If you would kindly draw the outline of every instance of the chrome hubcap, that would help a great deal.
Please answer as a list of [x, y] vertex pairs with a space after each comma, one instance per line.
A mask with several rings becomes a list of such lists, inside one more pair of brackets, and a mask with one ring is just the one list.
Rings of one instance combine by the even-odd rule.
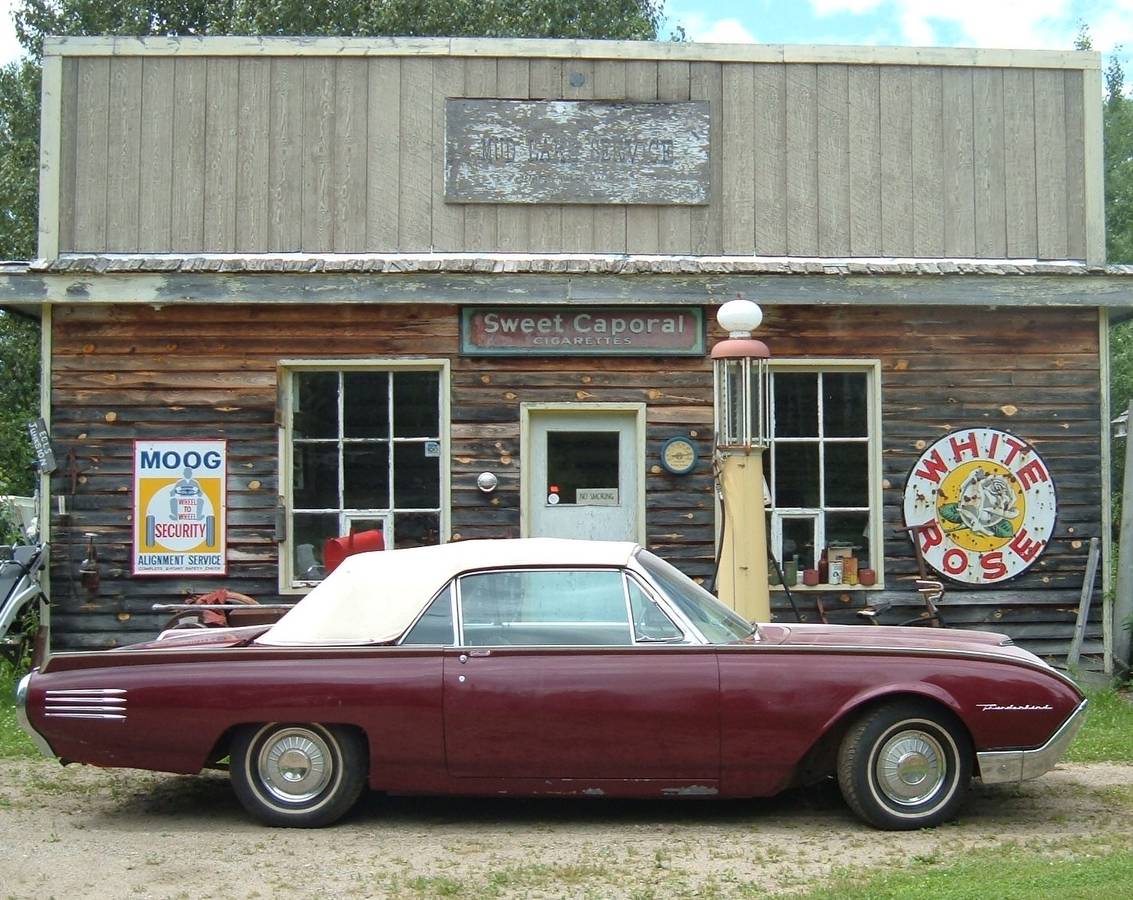
[[288, 728], [277, 731], [263, 746], [257, 758], [258, 773], [266, 790], [277, 799], [290, 804], [306, 802], [318, 796], [326, 787], [333, 776], [332, 754], [324, 739], [316, 732], [303, 728]]
[[919, 730], [903, 730], [890, 737], [881, 747], [878, 753], [875, 770], [878, 786], [888, 799], [898, 804], [909, 806], [921, 804], [932, 798], [943, 786], [947, 777], [947, 758], [941, 743], [929, 733]]

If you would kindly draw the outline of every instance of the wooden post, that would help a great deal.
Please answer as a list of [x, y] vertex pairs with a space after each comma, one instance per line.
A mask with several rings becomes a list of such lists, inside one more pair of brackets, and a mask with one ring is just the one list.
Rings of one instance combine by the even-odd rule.
[[1090, 541], [1087, 563], [1074, 632], [1067, 658], [1067, 668], [1072, 669], [1078, 665], [1080, 657], [1081, 648], [1088, 619], [1088, 614], [1096, 576], [1100, 552], [1100, 540], [1094, 536]]
[[[1133, 435], [1128, 435], [1126, 439], [1121, 522], [1118, 550], [1119, 561], [1116, 588], [1112, 611], [1113, 653], [1120, 675], [1130, 669], [1131, 631], [1124, 626], [1133, 616]], [[1133, 423], [1133, 400], [1128, 407], [1129, 414], [1127, 422]]]

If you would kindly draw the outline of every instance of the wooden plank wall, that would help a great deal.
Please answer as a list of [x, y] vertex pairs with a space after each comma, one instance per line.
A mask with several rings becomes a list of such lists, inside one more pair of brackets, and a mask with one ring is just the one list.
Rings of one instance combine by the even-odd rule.
[[[274, 528], [277, 492], [276, 366], [279, 358], [451, 357], [453, 538], [518, 536], [519, 526], [519, 407], [522, 402], [643, 402], [647, 404], [648, 544], [698, 579], [711, 575], [714, 533], [711, 459], [712, 377], [708, 359], [610, 359], [462, 358], [457, 353], [457, 308], [445, 306], [255, 306], [57, 307], [53, 318], [52, 427], [59, 467], [51, 492], [68, 498], [70, 516], [52, 518], [55, 648], [110, 645], [152, 636], [162, 618], [149, 605], [226, 585], [267, 601], [277, 600], [277, 550]], [[886, 597], [910, 600], [914, 565], [910, 543], [899, 535], [904, 479], [925, 445], [956, 427], [1003, 427], [1033, 442], [1048, 463], [1058, 488], [1059, 512], [1053, 545], [1027, 575], [994, 590], [950, 590], [947, 610], [951, 623], [1006, 631], [1040, 653], [1063, 654], [1070, 640], [1089, 538], [1100, 533], [1100, 381], [1096, 319], [1091, 310], [1002, 310], [976, 315], [940, 308], [768, 307], [761, 332], [777, 357], [880, 359], [882, 365], [884, 506]], [[229, 439], [228, 518], [230, 576], [216, 579], [133, 578], [129, 576], [132, 440], [189, 437]], [[681, 432], [697, 439], [703, 462], [695, 474], [678, 479], [656, 465], [662, 441]], [[85, 532], [96, 533], [104, 573], [100, 595], [87, 599], [76, 581]], [[485, 469], [500, 475], [500, 488], [490, 496], [477, 491], [474, 478]], [[861, 606], [863, 593], [832, 594], [827, 606]], [[1096, 622], [1089, 634], [1086, 653], [1099, 651]], [[802, 594], [798, 601], [813, 620], [814, 597]], [[782, 595], [776, 595], [776, 616], [789, 618]]]
[[[1076, 70], [809, 64], [770, 64], [493, 58], [154, 57], [73, 57], [64, 59], [60, 249], [89, 252], [406, 252], [449, 251], [578, 252], [823, 256], [1085, 258], [1083, 73]], [[459, 205], [444, 203], [443, 141], [445, 97], [475, 97], [631, 100], [707, 100], [712, 114], [711, 201], [706, 207]]]

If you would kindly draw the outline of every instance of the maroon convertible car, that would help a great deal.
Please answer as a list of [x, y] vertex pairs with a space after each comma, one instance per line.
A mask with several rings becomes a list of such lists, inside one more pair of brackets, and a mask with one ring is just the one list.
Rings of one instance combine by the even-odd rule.
[[749, 624], [667, 563], [634, 544], [534, 539], [469, 542], [353, 556], [273, 626], [168, 632], [155, 641], [116, 650], [58, 654], [19, 684], [20, 721], [44, 752], [67, 762], [191, 773], [228, 762], [235, 791], [248, 811], [272, 826], [323, 826], [346, 814], [366, 787], [393, 793], [697, 797], [767, 797], [795, 784], [836, 776], [849, 806], [868, 823], [891, 830], [935, 825], [956, 815], [971, 778], [1010, 783], [1039, 776], [1056, 764], [1080, 725], [1087, 704], [1072, 682], [1000, 634], [932, 629]]

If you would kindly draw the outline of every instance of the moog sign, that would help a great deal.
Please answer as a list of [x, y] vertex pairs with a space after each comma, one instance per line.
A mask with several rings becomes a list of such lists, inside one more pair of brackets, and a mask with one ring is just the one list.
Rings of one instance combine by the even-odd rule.
[[135, 443], [134, 502], [134, 547], [133, 570], [134, 575], [224, 574], [226, 570], [225, 534], [226, 502], [226, 443], [221, 441], [140, 441]]

